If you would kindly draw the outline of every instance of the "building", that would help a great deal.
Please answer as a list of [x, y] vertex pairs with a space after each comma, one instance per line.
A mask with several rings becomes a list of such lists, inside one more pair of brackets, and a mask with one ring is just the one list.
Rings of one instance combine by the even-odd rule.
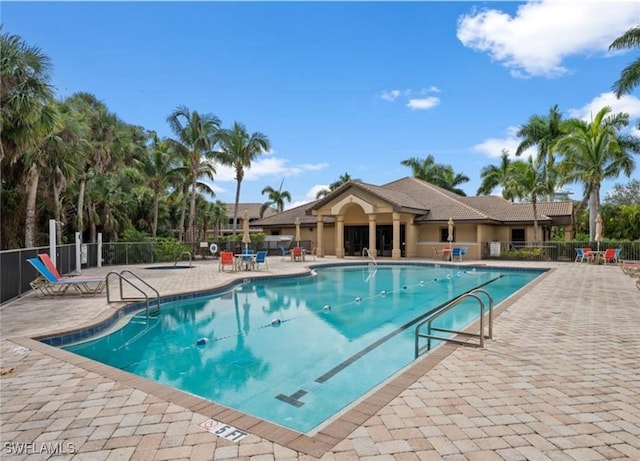
[[[399, 259], [403, 257], [432, 257], [434, 253], [449, 245], [449, 220], [453, 221], [453, 246], [468, 246], [467, 258], [480, 259], [487, 254], [490, 242], [506, 242], [514, 246], [526, 246], [534, 241], [533, 205], [529, 203], [513, 203], [496, 196], [464, 197], [413, 177], [406, 177], [381, 186], [355, 181], [349, 181], [322, 199], [255, 221], [253, 225], [260, 226], [267, 235], [294, 235], [297, 221], [300, 231], [300, 240], [316, 248], [317, 256], [332, 255], [339, 257], [362, 255], [364, 247], [372, 254]], [[549, 241], [553, 229], [563, 229], [565, 241], [572, 239], [573, 217], [573, 201], [537, 202], [538, 242]]]

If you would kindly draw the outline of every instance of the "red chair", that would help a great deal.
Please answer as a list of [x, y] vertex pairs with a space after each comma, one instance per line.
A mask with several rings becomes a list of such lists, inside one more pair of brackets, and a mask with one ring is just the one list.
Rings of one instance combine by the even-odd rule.
[[616, 249], [611, 248], [613, 249], [606, 249], [602, 257], [605, 264], [609, 262], [613, 262], [613, 263], [617, 262], [616, 251]]
[[229, 251], [220, 251], [219, 267], [219, 271], [223, 272], [225, 267], [230, 267], [231, 271], [235, 271], [236, 267], [233, 253]]
[[301, 247], [294, 247], [291, 253], [292, 260], [295, 261], [300, 261], [304, 260], [304, 252], [303, 252]]
[[594, 256], [593, 251], [591, 248], [582, 248], [583, 253], [583, 257], [582, 261], [592, 262]]

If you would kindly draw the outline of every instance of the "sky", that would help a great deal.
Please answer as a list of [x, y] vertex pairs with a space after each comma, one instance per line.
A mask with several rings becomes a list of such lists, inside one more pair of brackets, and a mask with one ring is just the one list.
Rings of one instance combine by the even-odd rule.
[[[288, 191], [293, 198], [286, 209], [314, 200], [317, 192], [345, 175], [378, 186], [413, 174], [401, 161], [433, 155], [437, 163], [448, 164], [471, 179], [460, 187], [469, 195], [475, 195], [481, 181], [481, 168], [497, 163], [503, 149], [513, 154], [520, 141], [514, 133], [534, 115], [546, 116], [555, 104], [565, 118], [574, 117], [588, 120], [605, 105], [630, 115], [632, 127], [640, 116], [640, 90], [616, 99], [611, 90], [622, 69], [638, 57], [638, 49], [612, 53], [607, 50], [613, 40], [640, 23], [640, 2], [605, 0], [544, 0], [533, 2], [434, 2], [212, 2], [21, 2], [4, 0], [0, 5], [3, 32], [21, 36], [26, 43], [39, 47], [52, 61], [51, 81], [60, 100], [80, 91], [92, 93], [123, 121], [173, 137], [166, 117], [182, 104], [192, 111], [218, 116], [224, 129], [242, 122], [250, 133], [261, 132], [269, 138], [272, 148], [253, 163], [241, 185], [240, 202], [265, 203], [269, 198], [260, 192], [267, 186]], [[219, 165], [212, 185], [216, 200], [233, 203], [236, 186], [234, 171]], [[615, 184], [628, 184], [625, 176], [603, 183], [602, 196]], [[580, 185], [565, 186], [578, 201], [584, 194]], [[640, 157], [636, 156], [637, 167], [630, 178], [640, 180]]]

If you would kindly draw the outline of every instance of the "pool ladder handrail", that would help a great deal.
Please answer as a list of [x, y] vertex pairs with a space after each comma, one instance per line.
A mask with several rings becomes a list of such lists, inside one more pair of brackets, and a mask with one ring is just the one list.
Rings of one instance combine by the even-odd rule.
[[[367, 258], [368, 256], [369, 262], [369, 269], [370, 267], [369, 273], [365, 280], [365, 284], [366, 283], [376, 274], [378, 266], [377, 267], [377, 262], [374, 256], [370, 254], [368, 248], [364, 247], [362, 250], [362, 258], [365, 259], [365, 253]], [[371, 266], [373, 266], [373, 271], [371, 271]]]
[[180, 261], [182, 261], [182, 256], [187, 255], [188, 255], [189, 265], [189, 267], [192, 267], [192, 256], [191, 252], [185, 251], [184, 251], [174, 259], [174, 267], [178, 265], [176, 264]]
[[[427, 338], [427, 344], [424, 350], [428, 352], [431, 348], [431, 340], [434, 339], [452, 342], [466, 346], [484, 348], [484, 339], [493, 339], [493, 298], [486, 290], [478, 288], [473, 290], [458, 297], [449, 303], [432, 313], [416, 326], [415, 333], [415, 339], [414, 358], [418, 358], [421, 352], [419, 345], [420, 338]], [[432, 326], [432, 322], [441, 315], [453, 308], [468, 298], [472, 298], [478, 301], [480, 306], [479, 327], [479, 334], [458, 330], [448, 329]], [[478, 338], [478, 343], [457, 339], [450, 337], [443, 337], [432, 334], [433, 331], [448, 333], [453, 333], [474, 338]], [[484, 294], [488, 299], [488, 334], [484, 335], [485, 304], [478, 294]], [[427, 333], [421, 333], [420, 329], [427, 324]]]
[[[120, 272], [112, 271], [107, 274], [106, 279], [107, 302], [110, 303], [118, 300], [111, 300], [111, 294], [109, 280], [110, 276], [117, 276], [119, 283], [119, 291], [120, 297], [119, 301], [136, 301], [145, 300], [146, 314], [148, 318], [150, 314], [149, 307], [149, 295], [142, 289], [128, 278], [124, 275], [131, 275], [145, 286], [152, 290], [155, 294], [156, 310], [151, 313], [158, 313], [160, 310], [160, 296], [158, 291], [152, 286], [130, 270], [123, 270]], [[142, 297], [125, 297], [123, 291], [123, 281], [138, 292], [142, 294]]]

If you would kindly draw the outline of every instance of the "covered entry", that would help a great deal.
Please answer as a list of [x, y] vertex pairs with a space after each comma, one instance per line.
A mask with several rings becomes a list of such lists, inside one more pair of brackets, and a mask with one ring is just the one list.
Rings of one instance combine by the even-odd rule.
[[[344, 242], [345, 256], [361, 256], [364, 248], [369, 249], [370, 241], [370, 231], [369, 226], [355, 225], [345, 225], [344, 232]], [[391, 257], [393, 248], [393, 226], [389, 225], [377, 225], [375, 231], [376, 235], [375, 246], [377, 250], [376, 256], [382, 256]], [[400, 236], [402, 256], [405, 257], [405, 224], [400, 224]]]

